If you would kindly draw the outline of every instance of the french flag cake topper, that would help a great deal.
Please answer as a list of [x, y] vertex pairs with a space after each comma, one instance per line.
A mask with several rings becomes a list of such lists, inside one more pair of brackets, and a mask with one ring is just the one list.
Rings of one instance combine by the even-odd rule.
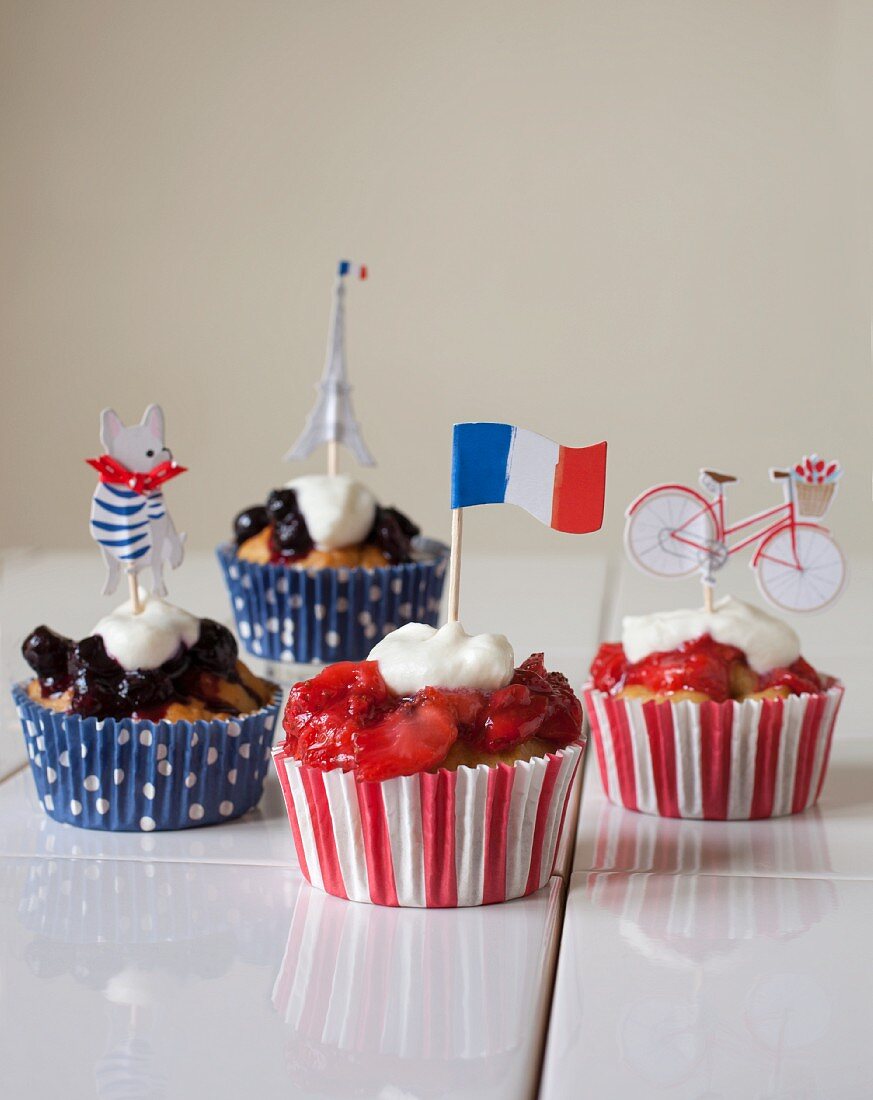
[[152, 571], [152, 593], [160, 598], [168, 595], [162, 574], [165, 563], [175, 570], [183, 561], [185, 536], [176, 531], [163, 497], [163, 485], [187, 470], [175, 461], [165, 442], [164, 413], [159, 405], [148, 406], [139, 425], [125, 426], [113, 409], [104, 409], [101, 415], [101, 440], [106, 453], [86, 462], [99, 472], [99, 481], [92, 497], [89, 528], [91, 536], [100, 547], [107, 569], [103, 595], [116, 591], [122, 570], [127, 574], [133, 612], [138, 615], [142, 610], [137, 577], [147, 567]]
[[558, 531], [577, 534], [597, 531], [602, 525], [604, 508], [607, 443], [603, 442], [587, 447], [565, 447], [529, 430], [502, 423], [463, 423], [454, 426], [452, 481], [452, 509], [492, 503], [511, 503], [523, 508], [540, 521]]
[[449, 579], [449, 621], [457, 621], [459, 608], [460, 559], [463, 509], [472, 506], [504, 503], [515, 504], [555, 530], [575, 534], [591, 533], [601, 528], [604, 514], [607, 443], [603, 442], [583, 447], [566, 447], [527, 429], [503, 423], [456, 423], [453, 433], [452, 471], [451, 479], [452, 539]]

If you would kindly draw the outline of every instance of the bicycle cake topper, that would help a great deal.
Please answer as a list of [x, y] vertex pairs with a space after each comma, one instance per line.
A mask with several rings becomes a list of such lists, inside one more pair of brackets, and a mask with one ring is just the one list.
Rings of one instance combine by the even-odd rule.
[[[709, 468], [700, 471], [700, 485], [708, 497], [694, 487], [674, 483], [652, 486], [635, 499], [626, 512], [625, 547], [631, 562], [644, 572], [664, 578], [681, 578], [699, 570], [704, 589], [706, 611], [712, 611], [716, 574], [736, 552], [754, 545], [751, 563], [761, 593], [773, 605], [785, 611], [806, 612], [824, 609], [839, 597], [847, 574], [843, 553], [827, 528], [816, 521], [827, 514], [843, 472], [837, 460], [823, 460], [813, 453], [789, 469], [770, 469], [770, 480], [783, 486], [784, 503], [730, 524], [726, 519], [726, 487], [739, 479]], [[754, 529], [731, 543], [731, 536]]]
[[185, 535], [177, 532], [163, 499], [162, 484], [185, 472], [186, 468], [176, 463], [164, 440], [164, 416], [161, 407], [153, 404], [146, 409], [140, 424], [126, 427], [113, 409], [104, 409], [101, 415], [101, 440], [106, 452], [98, 458], [84, 460], [99, 472], [99, 481], [92, 497], [89, 528], [91, 536], [99, 544], [107, 569], [103, 595], [116, 591], [122, 567], [127, 574], [133, 614], [139, 614], [143, 609], [137, 581], [138, 574], [148, 566], [152, 573], [152, 593], [161, 598], [168, 594], [162, 577], [164, 563], [176, 569], [183, 561]]

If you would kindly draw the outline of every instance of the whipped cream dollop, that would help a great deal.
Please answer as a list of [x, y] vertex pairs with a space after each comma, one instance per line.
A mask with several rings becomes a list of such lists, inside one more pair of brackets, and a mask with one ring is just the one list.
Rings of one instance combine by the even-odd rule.
[[725, 597], [716, 602], [711, 613], [701, 609], [684, 609], [637, 616], [627, 616], [623, 619], [622, 642], [627, 659], [632, 663], [641, 661], [652, 653], [672, 650], [684, 643], [708, 634], [718, 643], [735, 646], [743, 650], [752, 669], [759, 674], [793, 663], [800, 656], [800, 639], [791, 627], [760, 609], [731, 597]]
[[497, 634], [468, 635], [460, 623], [450, 622], [438, 629], [421, 623], [408, 623], [389, 634], [371, 650], [368, 659], [378, 662], [381, 674], [390, 690], [399, 695], [411, 695], [428, 686], [452, 690], [463, 688], [482, 691], [496, 690], [507, 685], [512, 679], [515, 663], [513, 649], [505, 636]]
[[349, 476], [342, 475], [303, 475], [287, 482], [285, 487], [295, 490], [298, 505], [312, 539], [318, 549], [327, 550], [344, 548], [362, 543], [372, 528], [376, 513], [377, 503], [375, 497], [366, 487]]
[[200, 619], [161, 599], [141, 593], [143, 609], [139, 614], [134, 614], [131, 602], [126, 602], [98, 622], [91, 633], [102, 637], [106, 651], [127, 671], [157, 668], [176, 654], [182, 646], [189, 647], [196, 643], [200, 634]]
[[104, 992], [106, 998], [111, 1004], [139, 1007], [145, 1007], [165, 1002], [169, 984], [175, 985], [174, 978], [164, 973], [156, 972], [148, 972], [134, 966], [129, 966], [108, 979]]

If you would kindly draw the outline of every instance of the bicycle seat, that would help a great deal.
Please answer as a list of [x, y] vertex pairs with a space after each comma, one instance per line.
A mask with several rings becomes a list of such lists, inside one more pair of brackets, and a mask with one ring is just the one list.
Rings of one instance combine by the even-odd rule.
[[732, 483], [737, 481], [737, 477], [712, 470], [706, 469], [702, 471], [703, 475], [709, 478], [717, 484], [723, 484]]

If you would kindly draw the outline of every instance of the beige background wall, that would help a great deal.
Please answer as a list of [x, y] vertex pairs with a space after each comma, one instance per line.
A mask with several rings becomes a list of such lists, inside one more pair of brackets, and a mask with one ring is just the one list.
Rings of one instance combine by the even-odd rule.
[[0, 210], [3, 399], [0, 408], [3, 543], [84, 546], [92, 475], [80, 459], [98, 451], [98, 411], [106, 403], [132, 419], [153, 399], [167, 409], [170, 445], [192, 471], [169, 490], [174, 516], [198, 547], [223, 537], [232, 514], [293, 473], [279, 459], [302, 425], [322, 361], [332, 268], [340, 254], [370, 263], [372, 280], [349, 291], [349, 343], [357, 411], [381, 466], [368, 477], [380, 497], [406, 508], [434, 534], [448, 534], [449, 425], [456, 419], [506, 419], [572, 444], [610, 439], [608, 530], [584, 540], [552, 533], [512, 508], [480, 511], [466, 525], [470, 546], [574, 553], [618, 542], [626, 501], [653, 479], [692, 479], [706, 462], [744, 477], [734, 496], [737, 515], [773, 498], [765, 470], [812, 449], [839, 456], [849, 470], [831, 520], [849, 550], [871, 546], [870, 230], [873, 4], [692, 2], [287, 2], [23, 0], [2, 3]]

